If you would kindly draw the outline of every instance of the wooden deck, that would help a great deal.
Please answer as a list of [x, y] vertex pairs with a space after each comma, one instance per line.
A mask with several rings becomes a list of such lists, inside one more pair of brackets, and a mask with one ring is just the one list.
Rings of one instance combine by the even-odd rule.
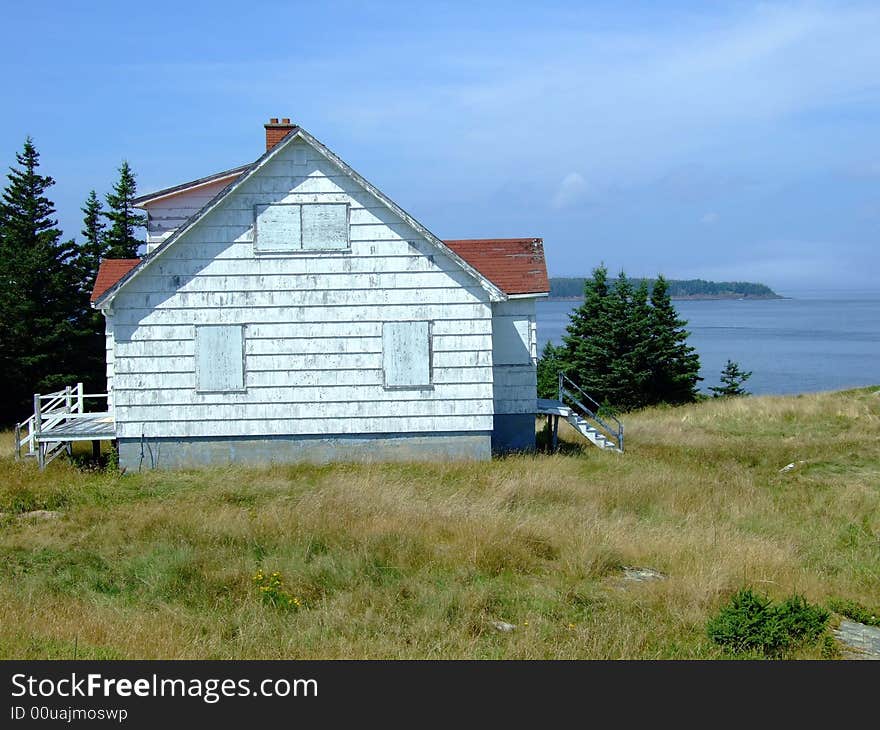
[[116, 429], [114, 417], [107, 410], [92, 412], [86, 410], [86, 402], [103, 401], [108, 404], [108, 393], [85, 394], [82, 382], [74, 386], [68, 386], [63, 390], [48, 394], [34, 394], [34, 413], [26, 421], [16, 424], [14, 453], [17, 460], [27, 457], [36, 457], [41, 470], [61, 453], [72, 454], [72, 443], [76, 441], [93, 441], [93, 453], [99, 454], [99, 440], [116, 440]]
[[41, 443], [104, 440], [111, 440], [116, 438], [116, 432], [114, 420], [111, 414], [106, 412], [76, 414], [75, 418], [66, 419], [43, 430], [36, 436], [36, 442]]

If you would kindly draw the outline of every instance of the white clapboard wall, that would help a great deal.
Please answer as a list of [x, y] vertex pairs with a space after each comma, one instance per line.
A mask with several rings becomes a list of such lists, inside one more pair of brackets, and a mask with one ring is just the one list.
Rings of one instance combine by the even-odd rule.
[[[474, 279], [393, 214], [388, 208], [304, 142], [288, 144], [278, 155], [120, 290], [112, 305], [112, 332], [108, 334], [108, 371], [119, 437], [186, 437], [491, 431], [493, 410], [493, 310], [487, 293]], [[278, 252], [254, 251], [255, 212], [267, 204], [347, 203], [351, 246], [345, 250]], [[383, 366], [383, 323], [430, 321], [430, 387], [386, 387]], [[233, 325], [242, 327], [243, 387], [223, 392], [202, 392], [197, 381], [197, 325]]]
[[537, 384], [536, 379], [537, 341], [534, 297], [493, 303], [493, 375], [495, 412], [499, 414], [535, 413]]

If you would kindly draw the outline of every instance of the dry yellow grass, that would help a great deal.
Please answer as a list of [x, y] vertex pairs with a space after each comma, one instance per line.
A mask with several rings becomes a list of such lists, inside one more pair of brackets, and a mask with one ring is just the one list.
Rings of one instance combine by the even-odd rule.
[[[33, 463], [17, 464], [7, 454], [0, 464], [0, 584], [0, 657], [56, 658], [81, 657], [182, 658], [681, 658], [721, 656], [705, 635], [706, 620], [735, 590], [747, 584], [777, 599], [797, 591], [816, 603], [837, 596], [880, 607], [880, 397], [870, 390], [786, 398], [754, 398], [643, 412], [627, 416], [628, 454], [621, 456], [573, 447], [567, 455], [510, 457], [486, 463], [338, 465], [223, 469], [126, 475], [85, 472], [59, 460], [41, 475]], [[283, 611], [263, 604], [251, 578], [257, 569], [281, 572], [287, 590], [304, 604], [299, 611]], [[622, 581], [622, 566], [651, 566], [669, 579], [641, 584]], [[12, 514], [34, 509], [58, 509], [63, 517], [46, 521], [23, 520]], [[513, 622], [514, 632], [498, 632], [493, 621]], [[803, 460], [793, 471], [780, 473], [781, 466]], [[4, 433], [1, 446], [9, 453], [12, 439]]]

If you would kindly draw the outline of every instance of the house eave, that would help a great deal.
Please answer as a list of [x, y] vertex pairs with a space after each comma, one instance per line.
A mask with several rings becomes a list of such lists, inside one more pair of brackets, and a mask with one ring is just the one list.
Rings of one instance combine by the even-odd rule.
[[538, 292], [534, 293], [527, 293], [507, 294], [507, 299], [513, 300], [514, 299], [541, 298], [545, 298], [549, 297], [549, 292]]
[[244, 165], [216, 173], [208, 176], [160, 190], [134, 198], [132, 202], [134, 207], [141, 208], [150, 203], [187, 192], [228, 179], [231, 180], [239, 176], [251, 166]]

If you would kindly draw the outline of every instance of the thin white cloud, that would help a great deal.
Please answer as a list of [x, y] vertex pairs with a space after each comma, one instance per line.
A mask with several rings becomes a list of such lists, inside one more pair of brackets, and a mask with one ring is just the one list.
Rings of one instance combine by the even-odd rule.
[[561, 181], [552, 199], [552, 206], [557, 209], [567, 208], [583, 201], [588, 193], [588, 187], [584, 178], [580, 173], [574, 172], [570, 172]]
[[701, 219], [701, 223], [708, 225], [713, 225], [718, 221], [719, 217], [718, 212], [711, 211], [704, 214]]

